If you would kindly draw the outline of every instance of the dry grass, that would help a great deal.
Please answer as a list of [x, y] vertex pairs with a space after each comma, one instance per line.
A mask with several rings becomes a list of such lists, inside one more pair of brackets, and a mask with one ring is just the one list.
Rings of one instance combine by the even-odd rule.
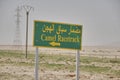
[[[39, 54], [39, 74], [40, 80], [75, 80], [75, 64], [76, 62], [75, 55], [74, 53], [68, 54], [65, 52], [66, 54], [60, 51], [55, 51], [58, 53], [54, 53], [50, 51], [41, 51], [43, 52]], [[0, 80], [34, 80], [34, 67], [35, 61], [34, 63], [35, 57], [34, 53], [28, 53], [28, 57], [26, 60], [25, 55], [25, 54], [20, 51], [18, 52], [2, 50], [0, 52]], [[94, 56], [90, 56], [86, 54], [87, 55], [81, 55], [80, 60], [80, 79], [83, 80], [120, 80], [120, 58], [115, 58], [103, 57], [105, 58]], [[96, 51], [92, 52], [95, 53], [95, 52]]]

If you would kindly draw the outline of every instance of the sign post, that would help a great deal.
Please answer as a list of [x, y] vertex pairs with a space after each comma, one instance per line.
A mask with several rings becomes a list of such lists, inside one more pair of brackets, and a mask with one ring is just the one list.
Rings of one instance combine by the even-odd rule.
[[38, 72], [38, 66], [39, 68], [38, 64], [39, 60], [38, 62], [38, 48], [36, 47], [35, 60], [35, 80], [39, 80], [38, 77], [39, 79]]
[[57, 48], [72, 49], [78, 50], [76, 54], [76, 80], [79, 80], [79, 66], [80, 54], [79, 50], [81, 50], [82, 44], [81, 42], [82, 38], [82, 25], [73, 24], [59, 23], [55, 22], [39, 21], [34, 21], [34, 36], [33, 45], [37, 47], [36, 50], [36, 58], [35, 77], [36, 79], [34, 80], [38, 80], [38, 47], [50, 47]]
[[79, 80], [80, 75], [79, 77], [80, 72], [79, 74], [80, 71], [79, 70], [79, 64], [80, 60], [79, 62], [80, 58], [80, 52], [81, 51], [77, 50], [76, 57], [76, 80]]

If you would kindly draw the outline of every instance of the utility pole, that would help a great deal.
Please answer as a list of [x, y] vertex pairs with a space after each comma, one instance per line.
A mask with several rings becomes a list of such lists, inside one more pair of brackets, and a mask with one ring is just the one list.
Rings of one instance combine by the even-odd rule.
[[28, 5], [23, 6], [24, 10], [25, 8], [26, 14], [26, 48], [25, 46], [26, 50], [25, 48], [26, 55], [25, 58], [27, 58], [27, 54], [28, 50], [27, 52], [28, 46], [28, 21], [29, 13], [33, 8], [34, 10], [34, 8]]

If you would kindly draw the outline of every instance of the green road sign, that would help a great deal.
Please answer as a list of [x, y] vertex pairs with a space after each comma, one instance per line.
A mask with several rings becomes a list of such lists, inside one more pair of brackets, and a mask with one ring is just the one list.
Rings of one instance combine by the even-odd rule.
[[81, 51], [81, 47], [82, 41], [81, 43], [82, 37], [82, 25], [72, 24], [68, 24], [62, 23], [52, 22], [38, 21], [34, 21], [34, 36], [33, 45], [37, 47], [53, 47], [60, 48], [75, 49], [80, 49]]

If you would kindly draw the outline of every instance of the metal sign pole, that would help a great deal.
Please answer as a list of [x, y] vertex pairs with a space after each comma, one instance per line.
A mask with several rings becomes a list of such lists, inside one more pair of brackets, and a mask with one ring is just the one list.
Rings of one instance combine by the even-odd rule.
[[77, 50], [76, 57], [76, 80], [79, 80], [79, 73], [80, 75], [79, 70], [79, 64], [80, 56], [80, 52], [81, 51]]
[[35, 80], [38, 80], [39, 76], [38, 75], [38, 61], [39, 63], [38, 58], [38, 48], [36, 47], [35, 60]]

